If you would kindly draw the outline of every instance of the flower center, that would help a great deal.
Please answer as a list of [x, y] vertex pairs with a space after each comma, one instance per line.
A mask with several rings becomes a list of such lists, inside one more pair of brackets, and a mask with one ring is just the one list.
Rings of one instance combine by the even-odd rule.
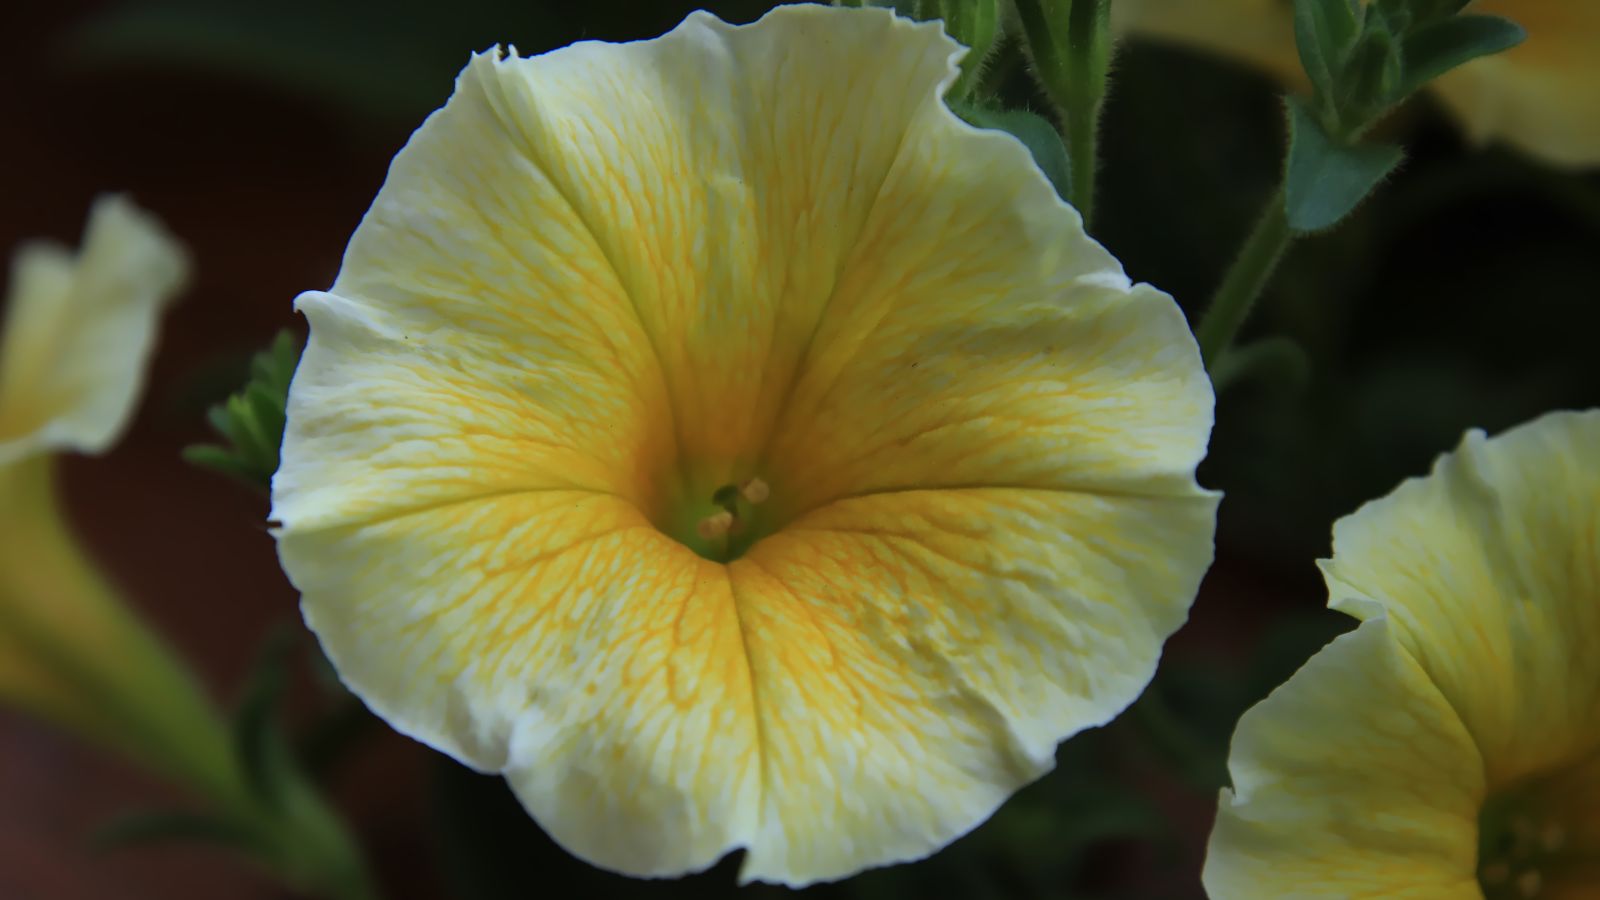
[[1486, 900], [1529, 900], [1545, 895], [1555, 883], [1591, 882], [1600, 888], [1600, 848], [1584, 846], [1577, 839], [1583, 832], [1572, 829], [1571, 811], [1563, 808], [1559, 779], [1538, 779], [1490, 797], [1480, 814], [1478, 876]]
[[717, 562], [728, 562], [738, 558], [759, 539], [772, 531], [770, 517], [762, 507], [771, 494], [770, 486], [759, 477], [751, 477], [742, 481], [723, 485], [712, 492], [709, 498], [689, 502], [676, 522], [668, 526], [669, 533], [701, 556]]

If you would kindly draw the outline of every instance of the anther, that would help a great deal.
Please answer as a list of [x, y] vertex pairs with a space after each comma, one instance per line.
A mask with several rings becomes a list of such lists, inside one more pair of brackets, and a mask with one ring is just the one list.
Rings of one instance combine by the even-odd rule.
[[1533, 898], [1537, 896], [1542, 885], [1542, 878], [1538, 870], [1530, 870], [1525, 872], [1517, 878], [1516, 884], [1519, 894], [1525, 898]]
[[752, 477], [741, 484], [738, 491], [750, 504], [760, 504], [770, 497], [770, 489], [766, 482], [757, 477]]
[[1545, 852], [1552, 853], [1560, 850], [1565, 846], [1566, 836], [1563, 828], [1559, 824], [1549, 823], [1542, 831], [1540, 835], [1540, 845]]
[[1504, 862], [1495, 862], [1483, 867], [1480, 877], [1485, 884], [1496, 885], [1505, 883], [1510, 878], [1510, 866]]
[[725, 537], [729, 534], [735, 524], [735, 519], [732, 513], [726, 510], [721, 510], [701, 520], [697, 525], [697, 533], [704, 540], [713, 540]]

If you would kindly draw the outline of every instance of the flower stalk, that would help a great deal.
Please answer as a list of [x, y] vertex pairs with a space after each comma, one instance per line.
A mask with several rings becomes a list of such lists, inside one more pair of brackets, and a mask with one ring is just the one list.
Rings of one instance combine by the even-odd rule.
[[1099, 122], [1107, 86], [1113, 44], [1110, 33], [1110, 0], [1018, 0], [1016, 5], [1037, 79], [1056, 109], [1064, 130], [1070, 163], [1071, 190], [1069, 200], [1087, 223], [1092, 221], [1098, 165]]
[[1282, 259], [1296, 237], [1289, 225], [1284, 206], [1283, 190], [1279, 188], [1269, 198], [1256, 224], [1224, 278], [1196, 330], [1202, 358], [1208, 370], [1214, 373]]
[[102, 843], [111, 845], [185, 837], [226, 843], [246, 852], [293, 889], [331, 900], [369, 900], [374, 894], [358, 851], [338, 819], [292, 764], [280, 766], [271, 791], [262, 791], [254, 782], [239, 742], [185, 664], [136, 615], [78, 545], [54, 498], [54, 458], [44, 453], [0, 469], [0, 491], [7, 512], [0, 525], [0, 645], [7, 656], [0, 666], [0, 699], [105, 747], [182, 786], [206, 803], [203, 811], [139, 814], [106, 831]]

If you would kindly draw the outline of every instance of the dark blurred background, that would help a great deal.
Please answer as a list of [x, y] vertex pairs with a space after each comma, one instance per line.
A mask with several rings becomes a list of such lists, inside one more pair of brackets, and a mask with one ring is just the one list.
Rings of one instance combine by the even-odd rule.
[[[1546, 169], [1503, 149], [1465, 146], [1438, 109], [1422, 99], [1383, 126], [1412, 149], [1408, 165], [1337, 233], [1301, 244], [1286, 263], [1249, 332], [1290, 336], [1307, 352], [1308, 376], [1286, 373], [1242, 384], [1223, 396], [1204, 483], [1224, 490], [1217, 563], [1148, 695], [1117, 723], [1064, 744], [1057, 772], [1017, 796], [989, 823], [927, 862], [872, 873], [811, 892], [827, 897], [1198, 898], [1198, 873], [1232, 721], [1345, 624], [1328, 611], [1314, 560], [1328, 553], [1330, 522], [1426, 467], [1470, 426], [1494, 431], [1552, 409], [1600, 403], [1600, 180]], [[93, 195], [123, 189], [165, 220], [195, 251], [199, 278], [167, 323], [142, 412], [127, 439], [108, 458], [67, 460], [64, 481], [73, 520], [109, 571], [226, 703], [238, 690], [262, 637], [278, 622], [297, 626], [296, 597], [276, 566], [263, 496], [179, 461], [182, 446], [207, 439], [202, 412], [242, 382], [248, 357], [284, 326], [304, 332], [289, 306], [297, 292], [331, 284], [346, 240], [379, 187], [388, 161], [427, 112], [443, 103], [468, 52], [506, 41], [528, 54], [584, 38], [652, 37], [672, 27], [691, 6], [640, 1], [135, 0], [12, 4], [0, 36], [5, 130], [0, 145], [0, 249], [37, 235], [75, 243]], [[1132, 42], [1120, 54], [1106, 124], [1099, 236], [1135, 276], [1169, 291], [1195, 316], [1276, 178], [1282, 143], [1278, 87], [1252, 72], [1186, 51]], [[564, 856], [528, 821], [497, 779], [475, 776], [349, 709], [306, 665], [290, 712], [312, 734], [324, 782], [355, 826], [391, 897], [478, 900], [592, 893], [647, 897], [777, 896], [778, 888], [733, 888], [737, 859], [683, 882], [641, 882], [608, 876]], [[280, 898], [268, 880], [228, 856], [187, 845], [96, 855], [85, 839], [109, 815], [170, 800], [169, 788], [33, 723], [0, 711], [0, 899]], [[1020, 65], [998, 78], [1010, 103], [1042, 109]], [[711, 4], [728, 20], [752, 20], [769, 4]]]

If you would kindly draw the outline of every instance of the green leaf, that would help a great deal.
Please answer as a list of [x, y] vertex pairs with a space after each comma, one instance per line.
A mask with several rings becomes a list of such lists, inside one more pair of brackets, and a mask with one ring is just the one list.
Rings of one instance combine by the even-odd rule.
[[1330, 94], [1343, 65], [1345, 57], [1354, 44], [1360, 29], [1358, 11], [1346, 0], [1294, 0], [1294, 24], [1297, 46], [1303, 66], [1317, 91]]
[[1399, 45], [1380, 17], [1369, 15], [1365, 31], [1353, 49], [1334, 93], [1340, 127], [1352, 134], [1372, 122], [1382, 110], [1392, 103], [1402, 66], [1399, 56]]
[[1344, 145], [1334, 141], [1299, 100], [1290, 98], [1287, 105], [1290, 130], [1290, 144], [1285, 180], [1285, 211], [1290, 227], [1299, 232], [1314, 232], [1330, 228], [1348, 215], [1403, 160], [1403, 152], [1399, 146], [1383, 144]]
[[1246, 345], [1230, 348], [1218, 358], [1210, 371], [1216, 392], [1220, 394], [1231, 386], [1248, 381], [1257, 380], [1264, 382], [1274, 390], [1294, 395], [1304, 389], [1310, 378], [1311, 365], [1310, 358], [1302, 347], [1290, 338], [1279, 336], [1262, 339]]
[[953, 98], [968, 97], [979, 82], [985, 62], [997, 44], [1001, 31], [999, 4], [994, 0], [939, 0], [923, 5], [931, 8], [929, 17], [942, 19], [947, 33], [969, 49], [960, 62], [961, 75], [948, 93]]
[[250, 380], [229, 398], [207, 411], [207, 419], [215, 431], [225, 439], [225, 446], [201, 446], [186, 448], [183, 455], [185, 460], [261, 487], [268, 487], [279, 463], [280, 446], [286, 425], [287, 394], [298, 361], [299, 349], [293, 334], [286, 330], [279, 333], [268, 347], [253, 357], [250, 367]]
[[293, 632], [280, 626], [268, 634], [233, 719], [234, 746], [247, 781], [262, 800], [274, 805], [281, 798], [285, 787], [293, 780], [292, 763], [284, 738], [276, 723], [280, 701], [286, 687], [289, 656], [294, 644]]
[[179, 811], [153, 811], [125, 814], [102, 825], [90, 836], [90, 846], [97, 853], [158, 843], [191, 842], [225, 846], [242, 850], [252, 849], [256, 843], [255, 835], [243, 825], [212, 815]]
[[963, 119], [976, 127], [1003, 131], [1018, 139], [1029, 151], [1036, 163], [1063, 199], [1068, 198], [1071, 186], [1070, 161], [1059, 132], [1043, 116], [1023, 110], [996, 110], [970, 104], [952, 103], [951, 108]]
[[1399, 89], [1399, 96], [1405, 96], [1419, 89], [1428, 82], [1453, 69], [1474, 59], [1506, 50], [1522, 42], [1526, 36], [1524, 29], [1510, 20], [1493, 16], [1470, 15], [1447, 18], [1414, 30], [1403, 41], [1404, 72]]

